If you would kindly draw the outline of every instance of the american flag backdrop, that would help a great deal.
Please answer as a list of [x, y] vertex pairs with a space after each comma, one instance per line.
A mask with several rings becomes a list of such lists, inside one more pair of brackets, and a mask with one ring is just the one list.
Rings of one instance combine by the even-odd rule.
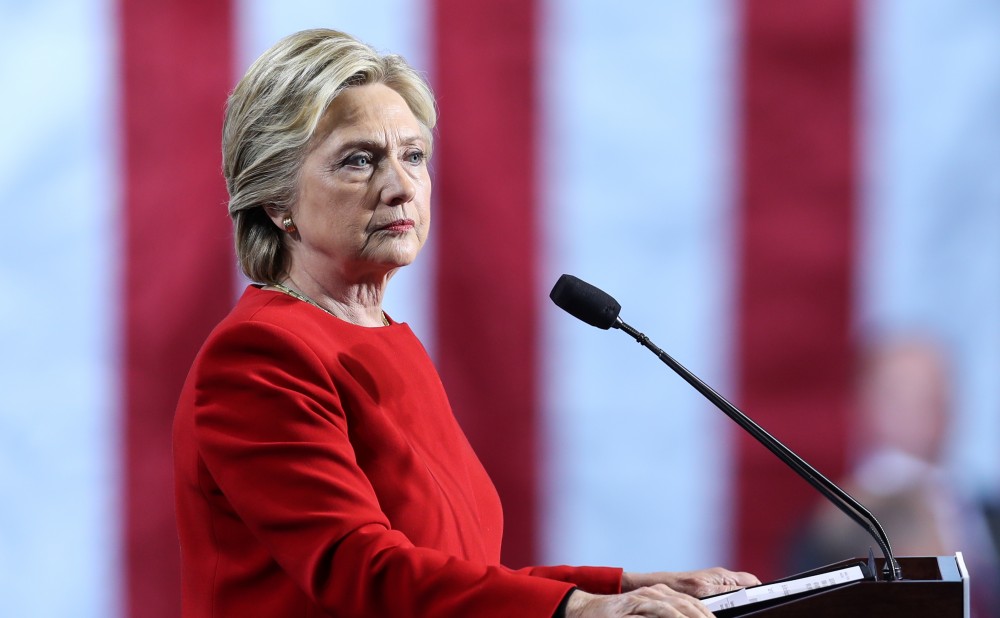
[[389, 285], [388, 313], [411, 324], [435, 358], [456, 413], [500, 490], [506, 507], [505, 561], [616, 565], [635, 570], [688, 569], [720, 564], [779, 577], [790, 533], [814, 494], [657, 361], [620, 333], [595, 331], [557, 310], [546, 297], [558, 274], [570, 272], [611, 292], [623, 305], [623, 316], [831, 477], [846, 469], [851, 380], [856, 349], [870, 332], [918, 327], [947, 340], [956, 363], [955, 419], [947, 459], [971, 492], [988, 493], [1000, 486], [1000, 1], [996, 0], [496, 0], [117, 0], [0, 0], [0, 195], [9, 229], [0, 249], [0, 616], [167, 617], [179, 615], [179, 555], [173, 519], [169, 429], [179, 388], [197, 348], [246, 283], [237, 275], [219, 161], [224, 97], [254, 58], [283, 35], [311, 26], [342, 29], [384, 51], [398, 52], [429, 76], [442, 110], [434, 157], [434, 225], [428, 249]]

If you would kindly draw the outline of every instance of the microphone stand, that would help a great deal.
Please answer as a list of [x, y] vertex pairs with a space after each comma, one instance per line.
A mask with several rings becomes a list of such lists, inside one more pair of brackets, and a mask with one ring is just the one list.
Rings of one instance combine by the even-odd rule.
[[888, 538], [880, 524], [868, 509], [775, 438], [708, 385], [652, 342], [647, 336], [616, 317], [611, 326], [625, 332], [650, 351], [736, 423], [870, 534], [880, 548], [885, 559], [883, 574], [888, 581], [903, 579], [900, 566], [893, 556]]

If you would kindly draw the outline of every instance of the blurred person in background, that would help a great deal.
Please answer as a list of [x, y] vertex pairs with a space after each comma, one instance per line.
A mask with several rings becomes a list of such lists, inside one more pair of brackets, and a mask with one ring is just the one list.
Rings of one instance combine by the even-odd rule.
[[[869, 509], [884, 526], [897, 556], [943, 556], [962, 552], [970, 572], [974, 615], [981, 617], [1000, 615], [997, 603], [998, 571], [997, 545], [987, 521], [984, 506], [977, 499], [963, 494], [962, 488], [943, 461], [952, 417], [952, 369], [943, 346], [926, 335], [898, 335], [879, 339], [866, 350], [859, 367], [857, 401], [852, 443], [858, 448], [849, 458], [851, 468], [843, 488]], [[852, 557], [866, 557], [873, 542], [868, 534], [832, 504], [822, 501], [791, 550], [792, 570], [804, 570]]]

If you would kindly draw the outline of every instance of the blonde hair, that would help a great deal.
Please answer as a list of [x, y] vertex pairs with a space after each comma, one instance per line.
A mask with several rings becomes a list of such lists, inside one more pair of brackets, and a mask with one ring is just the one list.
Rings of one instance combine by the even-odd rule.
[[287, 270], [282, 231], [271, 220], [265, 208], [277, 213], [287, 212], [296, 199], [295, 188], [299, 170], [313, 136], [328, 106], [346, 88], [371, 84], [384, 84], [401, 95], [417, 119], [431, 135], [436, 122], [437, 112], [433, 95], [426, 81], [398, 55], [381, 55], [369, 46], [344, 33], [327, 29], [315, 29], [298, 32], [282, 39], [253, 63], [228, 99], [223, 130], [223, 169], [229, 195], [229, 213], [234, 223], [236, 252], [241, 269], [252, 281], [276, 284]]

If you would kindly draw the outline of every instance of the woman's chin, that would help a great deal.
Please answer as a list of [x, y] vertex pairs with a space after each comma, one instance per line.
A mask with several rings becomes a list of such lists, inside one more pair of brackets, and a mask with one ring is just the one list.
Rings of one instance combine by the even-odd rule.
[[380, 249], [378, 260], [380, 263], [393, 265], [395, 267], [400, 267], [408, 265], [414, 262], [419, 254], [423, 244], [418, 242], [416, 238], [403, 238], [387, 244]]
[[392, 269], [400, 268], [411, 264], [416, 260], [419, 250], [409, 250], [399, 247], [392, 250], [379, 252], [377, 255], [370, 256], [369, 263]]

